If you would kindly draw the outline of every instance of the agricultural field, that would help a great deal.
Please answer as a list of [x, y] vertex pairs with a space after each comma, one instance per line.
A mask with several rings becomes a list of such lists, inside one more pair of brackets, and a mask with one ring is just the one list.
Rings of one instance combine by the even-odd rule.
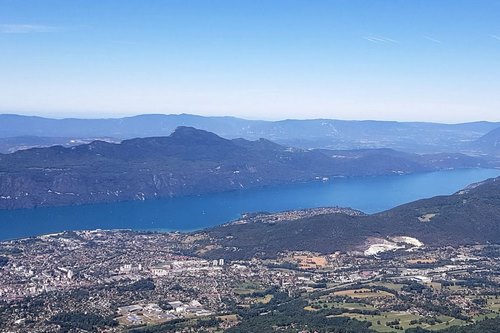
[[373, 306], [368, 304], [353, 302], [333, 302], [319, 301], [321, 302], [310, 303], [312, 304], [306, 307], [305, 306], [305, 310], [313, 311], [317, 311], [319, 307], [320, 308], [325, 309], [330, 309], [334, 308], [352, 310], [368, 310], [372, 311], [377, 309]]
[[359, 289], [355, 289], [339, 291], [335, 292], [334, 295], [339, 296], [345, 296], [353, 298], [364, 298], [385, 297], [394, 297], [394, 295], [388, 292], [379, 290], [373, 290], [366, 288], [363, 288]]
[[500, 298], [499, 298], [495, 296], [489, 296], [487, 300], [487, 308], [493, 312], [500, 314]]
[[[453, 326], [461, 326], [465, 324], [465, 322], [451, 317], [443, 316], [438, 316], [437, 319], [442, 322], [432, 325], [427, 323], [417, 324], [412, 324], [412, 321], [418, 321], [423, 318], [423, 317], [405, 312], [392, 312], [388, 313], [382, 313], [379, 315], [366, 315], [351, 313], [345, 313], [339, 316], [354, 318], [363, 321], [368, 321], [372, 323], [371, 328], [379, 332], [396, 332], [401, 331], [393, 327], [398, 326], [406, 329], [414, 327], [421, 327], [430, 330], [438, 330]], [[398, 321], [398, 324], [390, 326], [387, 323], [395, 322]]]
[[233, 292], [238, 295], [249, 295], [256, 292], [261, 292], [265, 291], [265, 288], [260, 285], [256, 283], [250, 282], [245, 282], [240, 284], [233, 289]]
[[378, 286], [386, 288], [400, 292], [403, 286], [403, 284], [394, 283], [390, 282], [375, 282], [367, 284], [367, 286]]

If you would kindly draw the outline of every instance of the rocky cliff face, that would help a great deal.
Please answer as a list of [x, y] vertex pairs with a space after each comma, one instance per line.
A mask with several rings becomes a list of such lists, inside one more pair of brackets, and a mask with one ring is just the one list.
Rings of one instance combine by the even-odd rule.
[[119, 144], [97, 141], [88, 144], [67, 148], [59, 146], [31, 149], [8, 154], [0, 154], [0, 208], [26, 208], [40, 206], [65, 205], [132, 200], [142, 200], [159, 197], [167, 197], [233, 190], [269, 185], [312, 180], [333, 176], [376, 175], [434, 170], [444, 167], [476, 167], [484, 161], [456, 154], [452, 159], [436, 155], [420, 155], [400, 153], [390, 150], [371, 150], [340, 152], [304, 150], [284, 147], [266, 140], [249, 141], [241, 139], [227, 140], [212, 133], [188, 127], [180, 127], [170, 136], [126, 140]]

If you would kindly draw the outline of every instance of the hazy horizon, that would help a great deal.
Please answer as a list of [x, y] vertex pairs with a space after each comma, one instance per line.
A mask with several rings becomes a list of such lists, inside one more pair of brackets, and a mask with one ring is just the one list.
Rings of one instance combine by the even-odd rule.
[[153, 115], [164, 116], [179, 116], [183, 115], [201, 117], [230, 118], [234, 118], [251, 121], [260, 121], [275, 122], [291, 120], [302, 120], [306, 121], [315, 120], [357, 121], [361, 122], [366, 121], [387, 122], [410, 123], [430, 123], [456, 125], [460, 124], [485, 122], [494, 123], [500, 122], [500, 120], [488, 120], [480, 119], [460, 122], [444, 121], [407, 120], [385, 119], [370, 119], [372, 118], [362, 119], [334, 118], [315, 117], [307, 118], [256, 118], [233, 115], [205, 115], [193, 113], [149, 113], [121, 114], [103, 113], [86, 115], [78, 113], [72, 114], [73, 113], [56, 114], [46, 113], [48, 114], [38, 113], [24, 113], [4, 112], [0, 111], [0, 115], [11, 115], [32, 117], [36, 117], [59, 120], [68, 119], [90, 120], [99, 119], [103, 120], [108, 119], [114, 119], [129, 118], [141, 116], [149, 116]]
[[455, 123], [483, 120], [500, 121], [500, 20], [500, 2], [491, 0], [429, 1], [319, 1], [312, 4], [301, 1], [274, 2], [258, 1], [127, 1], [96, 2], [49, 0], [43, 2], [31, 0], [21, 2], [0, 0], [0, 48], [1, 54], [0, 111], [55, 117], [115, 117], [149, 113], [186, 113], [271, 120], [323, 118], [332, 119], [416, 121]]

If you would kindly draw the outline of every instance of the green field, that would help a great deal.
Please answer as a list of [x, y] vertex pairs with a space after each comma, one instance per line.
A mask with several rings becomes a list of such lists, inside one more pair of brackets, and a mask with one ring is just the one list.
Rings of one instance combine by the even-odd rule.
[[500, 299], [496, 298], [494, 297], [496, 296], [489, 296], [488, 299], [487, 308], [492, 311], [498, 313], [500, 313]]
[[273, 299], [274, 295], [270, 294], [268, 294], [263, 297], [259, 297], [254, 299], [255, 302], [257, 303], [266, 304], [270, 302]]
[[353, 298], [364, 298], [385, 297], [394, 297], [394, 295], [385, 291], [378, 290], [372, 291], [370, 289], [364, 288], [360, 288], [362, 289], [343, 290], [334, 292], [334, 295], [339, 296], [345, 296]]
[[[397, 319], [400, 321], [400, 325], [405, 329], [419, 326], [431, 330], [439, 330], [451, 326], [460, 326], [465, 324], [464, 321], [445, 316], [441, 316], [437, 317], [443, 322], [434, 325], [424, 324], [410, 325], [411, 320], [420, 320], [422, 317], [404, 312], [397, 312], [395, 313], [383, 313], [380, 315], [373, 315], [375, 316], [348, 313], [342, 314], [342, 316], [353, 318], [363, 321], [370, 321], [373, 329], [379, 332], [399, 332], [401, 331], [385, 325], [387, 323]], [[449, 325], [445, 325], [447, 321]]]
[[346, 302], [347, 303], [339, 302], [315, 302], [305, 308], [305, 309], [310, 311], [314, 311], [317, 310], [312, 307], [314, 305], [318, 305], [322, 307], [323, 308], [331, 309], [332, 308], [339, 308], [353, 310], [376, 310], [376, 308], [371, 305], [363, 304], [364, 303]]
[[245, 282], [240, 284], [233, 289], [233, 292], [239, 295], [246, 295], [251, 294], [255, 292], [261, 292], [265, 290], [261, 285], [251, 282]]
[[402, 288], [405, 285], [401, 284], [394, 283], [388, 282], [373, 282], [366, 285], [371, 286], [379, 286], [387, 288], [400, 292]]

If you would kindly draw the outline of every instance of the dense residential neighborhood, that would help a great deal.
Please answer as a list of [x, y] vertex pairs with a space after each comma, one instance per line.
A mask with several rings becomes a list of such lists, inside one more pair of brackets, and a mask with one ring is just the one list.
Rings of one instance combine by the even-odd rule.
[[[165, 325], [183, 325], [201, 333], [207, 325], [195, 326], [198, 321], [210, 323], [215, 331], [245, 326], [245, 312], [279, 302], [302, 301], [301, 309], [317, 316], [335, 316], [369, 322], [371, 329], [382, 332], [392, 329], [418, 327], [437, 328], [470, 323], [483, 318], [497, 316], [500, 310], [498, 266], [499, 246], [485, 245], [436, 248], [399, 243], [401, 246], [372, 254], [358, 251], [323, 254], [307, 251], [284, 251], [274, 258], [252, 258], [248, 260], [206, 259], [202, 253], [193, 256], [193, 247], [200, 238], [199, 234], [90, 230], [45, 235], [0, 243], [0, 308], [1, 330], [7, 332], [42, 332], [74, 329], [115, 332]], [[291, 211], [267, 217], [276, 222], [284, 216], [294, 219]], [[245, 216], [247, 224], [256, 216]]]

